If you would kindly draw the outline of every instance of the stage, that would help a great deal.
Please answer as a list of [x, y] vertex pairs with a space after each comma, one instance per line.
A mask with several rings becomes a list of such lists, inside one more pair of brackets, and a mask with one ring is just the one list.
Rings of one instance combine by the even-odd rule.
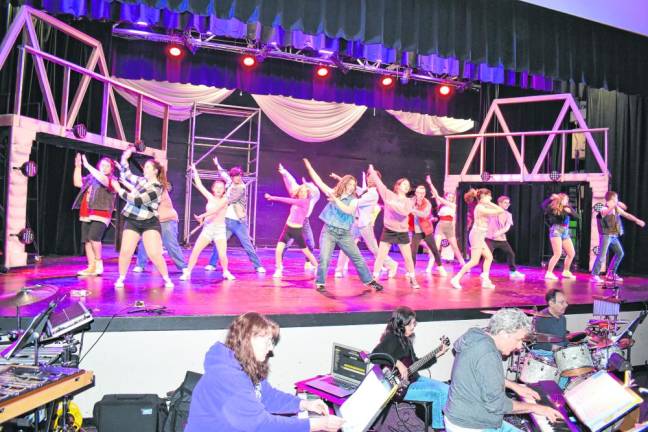
[[[407, 305], [418, 311], [419, 321], [440, 321], [448, 319], [477, 319], [485, 317], [479, 310], [506, 307], [543, 307], [546, 289], [563, 288], [570, 303], [569, 313], [591, 313], [592, 296], [613, 294], [612, 287], [591, 283], [588, 274], [577, 273], [577, 280], [544, 281], [544, 269], [525, 267], [519, 268], [527, 277], [523, 280], [510, 280], [506, 264], [494, 264], [490, 276], [497, 287], [493, 289], [481, 289], [478, 266], [462, 279], [463, 290], [456, 290], [449, 284], [452, 276], [460, 266], [446, 263], [447, 277], [426, 273], [427, 255], [418, 255], [417, 275], [421, 289], [412, 289], [405, 278], [402, 258], [392, 254], [399, 262], [398, 276], [391, 279], [383, 278], [384, 292], [375, 292], [362, 284], [352, 266], [343, 278], [335, 278], [331, 267], [324, 294], [314, 290], [314, 273], [303, 269], [303, 256], [297, 251], [289, 251], [284, 261], [284, 275], [281, 279], [273, 278], [274, 250], [261, 248], [259, 255], [267, 270], [265, 274], [257, 274], [241, 249], [229, 249], [230, 269], [237, 279], [233, 281], [223, 280], [221, 272], [204, 270], [209, 251], [204, 251], [190, 281], [180, 281], [178, 272], [172, 262], [167, 262], [176, 288], [164, 290], [162, 279], [150, 263], [144, 274], [129, 272], [124, 289], [113, 289], [113, 283], [117, 276], [117, 254], [108, 245], [104, 250], [105, 273], [101, 276], [81, 278], [75, 276], [76, 272], [85, 267], [85, 257], [67, 257], [47, 258], [35, 265], [11, 271], [0, 278], [0, 295], [4, 297], [25, 287], [50, 285], [58, 288], [58, 295], [68, 294], [59, 307], [81, 300], [96, 318], [94, 329], [102, 328], [107, 319], [114, 317], [110, 330], [130, 331], [145, 330], [177, 330], [226, 328], [232, 317], [247, 311], [256, 311], [273, 316], [282, 326], [310, 326], [381, 323], [385, 321], [386, 314], [399, 305]], [[619, 296], [625, 301], [622, 311], [639, 310], [648, 297], [648, 277], [627, 277], [619, 286]], [[15, 308], [2, 307], [0, 311], [1, 327], [6, 330], [15, 324]], [[21, 316], [32, 317], [46, 305], [42, 302], [20, 308]], [[160, 314], [149, 311], [160, 307], [165, 307]], [[370, 264], [374, 261], [365, 250], [365, 257]], [[144, 307], [134, 305], [143, 301]], [[77, 296], [85, 291], [86, 296]]]

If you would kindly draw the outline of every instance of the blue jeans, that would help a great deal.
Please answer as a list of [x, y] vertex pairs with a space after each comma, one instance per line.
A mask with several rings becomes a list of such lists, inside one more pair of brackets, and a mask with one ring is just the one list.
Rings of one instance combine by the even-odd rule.
[[624, 250], [617, 235], [602, 235], [600, 240], [599, 251], [592, 269], [592, 275], [599, 275], [602, 264], [606, 261], [608, 249], [612, 248], [614, 255], [610, 262], [607, 273], [609, 275], [616, 274], [619, 266], [624, 256]]
[[[236, 220], [225, 218], [227, 232], [226, 237], [228, 241], [232, 235], [236, 236], [249, 258], [255, 268], [262, 267], [258, 256], [249, 236], [249, 230], [247, 224], [238, 220]], [[209, 265], [216, 266], [218, 262], [218, 252], [215, 246], [214, 246], [212, 254], [209, 261]]]
[[[161, 222], [161, 236], [163, 245], [166, 250], [178, 269], [182, 270], [187, 267], [187, 265], [181, 248], [178, 243], [178, 222], [173, 220], [171, 221]], [[140, 241], [137, 253], [136, 265], [144, 269], [147, 264], [149, 259], [146, 253], [143, 241]]]
[[432, 402], [432, 422], [431, 424], [434, 429], [444, 429], [443, 414], [443, 408], [447, 403], [449, 388], [448, 384], [426, 377], [420, 376], [416, 381], [410, 384], [404, 399], [407, 401], [423, 401]]
[[[531, 352], [534, 356], [541, 357], [555, 362], [555, 357], [554, 352], [548, 350], [538, 349], [532, 349]], [[561, 376], [559, 380], [558, 384], [561, 390], [564, 390], [567, 386], [569, 382], [569, 377]]]
[[350, 230], [337, 228], [325, 224], [320, 237], [320, 252], [317, 271], [316, 284], [320, 285], [324, 284], [331, 258], [336, 245], [349, 257], [357, 271], [362, 282], [366, 284], [372, 281], [373, 277], [359, 250], [353, 238]]

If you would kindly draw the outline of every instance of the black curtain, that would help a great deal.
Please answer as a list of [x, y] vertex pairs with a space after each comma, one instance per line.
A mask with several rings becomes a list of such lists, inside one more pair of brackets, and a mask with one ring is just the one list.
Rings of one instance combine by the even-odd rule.
[[[587, 122], [590, 127], [609, 127], [608, 137], [609, 169], [611, 176], [610, 189], [618, 192], [620, 200], [628, 205], [628, 211], [642, 219], [648, 220], [648, 200], [644, 199], [648, 188], [648, 118], [648, 98], [589, 88], [587, 100]], [[648, 268], [648, 254], [643, 253], [648, 247], [648, 229], [641, 229], [627, 220], [624, 224], [625, 234], [621, 239], [626, 252], [625, 258], [621, 265], [621, 272], [645, 274]]]

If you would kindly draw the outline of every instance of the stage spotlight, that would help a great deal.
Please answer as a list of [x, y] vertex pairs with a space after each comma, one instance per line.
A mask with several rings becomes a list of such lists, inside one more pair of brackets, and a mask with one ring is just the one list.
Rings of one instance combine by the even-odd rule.
[[172, 44], [167, 46], [166, 51], [167, 55], [172, 58], [176, 58], [177, 59], [182, 57], [184, 51], [183, 50], [179, 45]]
[[442, 85], [437, 87], [437, 92], [438, 90], [439, 95], [444, 96], [448, 96], [450, 95], [452, 91], [450, 86], [446, 85]]
[[598, 245], [592, 248], [592, 252], [594, 255], [598, 255], [599, 251], [600, 250]]
[[380, 83], [383, 88], [388, 88], [394, 85], [394, 79], [390, 76], [385, 76], [381, 78]]
[[330, 71], [328, 67], [324, 66], [318, 66], [316, 69], [316, 76], [319, 78], [325, 78], [329, 76]]
[[560, 180], [561, 179], [561, 175], [558, 171], [554, 170], [550, 172], [549, 177], [552, 181], [556, 182]]
[[450, 246], [450, 244], [448, 240], [446, 239], [442, 239], [441, 243], [440, 244], [441, 248], [444, 248]]
[[594, 204], [593, 209], [594, 211], [599, 212], [604, 208], [605, 204], [601, 202]]
[[489, 181], [491, 177], [491, 174], [489, 172], [485, 171], [481, 173], [481, 179], [485, 182]]
[[19, 242], [25, 245], [29, 245], [32, 244], [35, 239], [35, 235], [33, 230], [31, 228], [27, 227], [21, 230], [20, 230], [18, 234], [12, 234], [12, 236], [16, 236], [18, 238]]
[[26, 162], [22, 164], [19, 168], [13, 168], [20, 170], [23, 175], [29, 178], [34, 177], [36, 176], [38, 171], [38, 167], [36, 163], [33, 161], [26, 161]]
[[248, 68], [250, 68], [254, 67], [257, 63], [257, 61], [254, 56], [247, 54], [242, 57], [241, 62], [242, 65]]
[[75, 137], [79, 139], [85, 139], [87, 135], [87, 128], [84, 124], [80, 123], [79, 124], [75, 124], [72, 128], [72, 132]]

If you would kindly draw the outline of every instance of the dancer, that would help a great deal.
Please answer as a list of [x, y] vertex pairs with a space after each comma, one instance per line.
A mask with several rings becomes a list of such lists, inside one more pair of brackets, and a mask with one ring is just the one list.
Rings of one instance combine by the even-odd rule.
[[410, 212], [419, 217], [425, 217], [425, 213], [414, 208], [414, 201], [406, 196], [410, 189], [410, 184], [407, 179], [401, 178], [397, 180], [392, 191], [388, 189], [377, 175], [373, 165], [369, 165], [368, 173], [371, 180], [375, 182], [378, 191], [384, 204], [384, 211], [383, 230], [376, 259], [374, 263], [374, 277], [379, 277], [385, 258], [392, 244], [397, 244], [405, 263], [406, 275], [411, 287], [416, 289], [421, 288], [416, 279], [412, 257], [409, 234], [408, 219]]
[[[113, 179], [114, 163], [110, 158], [102, 157], [99, 161], [96, 168], [89, 164], [85, 156], [77, 153], [75, 159], [75, 167], [73, 175], [73, 183], [75, 187], [81, 188], [73, 204], [72, 209], [79, 209], [79, 218], [81, 222], [81, 241], [84, 246], [88, 267], [78, 272], [77, 276], [97, 276], [103, 274], [102, 247], [102, 238], [111, 221], [114, 208], [116, 194], [111, 185]], [[83, 163], [89, 174], [83, 177], [81, 167]]]
[[455, 232], [456, 230], [455, 224], [456, 216], [456, 195], [452, 192], [445, 193], [443, 197], [439, 195], [437, 189], [433, 186], [429, 174], [426, 179], [431, 191], [433, 197], [436, 201], [439, 208], [437, 212], [439, 219], [435, 229], [435, 238], [438, 250], [441, 250], [440, 246], [442, 237], [445, 237], [452, 249], [456, 260], [463, 266], [465, 261], [459, 248]]
[[[378, 244], [375, 236], [374, 227], [375, 221], [382, 208], [378, 205], [379, 195], [377, 191], [375, 181], [367, 181], [367, 175], [363, 171], [363, 182], [362, 187], [357, 188], [358, 200], [356, 211], [355, 220], [351, 230], [356, 245], [362, 237], [368, 250], [376, 257], [378, 252]], [[349, 259], [344, 252], [340, 251], [335, 273], [335, 277], [342, 277], [348, 266]], [[398, 263], [387, 255], [384, 262], [388, 270], [388, 277], [392, 278], [397, 274]], [[333, 172], [330, 176], [339, 181], [342, 178]], [[376, 176], [381, 177], [381, 173], [376, 170]]]
[[[404, 400], [425, 401], [432, 402], [432, 421], [431, 426], [435, 429], [443, 429], [443, 408], [447, 402], [449, 386], [443, 382], [422, 376], [416, 372], [409, 374], [408, 367], [419, 360], [414, 351], [413, 343], [415, 336], [414, 331], [417, 323], [415, 312], [408, 307], [402, 306], [394, 310], [377, 346], [371, 352], [378, 357], [382, 354], [386, 354], [395, 360], [395, 365], [402, 380], [410, 381]], [[428, 369], [436, 363], [438, 358], [447, 352], [448, 348], [447, 344], [441, 344], [438, 353], [430, 358], [428, 362], [421, 366], [419, 370]]]
[[[306, 217], [303, 224], [302, 230], [304, 241], [311, 252], [315, 251], [315, 244], [313, 232], [309, 220], [315, 205], [319, 200], [321, 195], [320, 190], [311, 182], [306, 181], [302, 176], [302, 185], [308, 186], [309, 192], [309, 205]], [[279, 172], [282, 176], [287, 191], [292, 197], [300, 186], [290, 172], [284, 168], [282, 164], [279, 164]], [[306, 256], [305, 258], [304, 270], [308, 270], [315, 269]], [[293, 244], [295, 240], [291, 238], [289, 238], [283, 253], [285, 255], [287, 249]]]
[[[162, 242], [169, 255], [179, 270], [183, 271], [187, 266], [182, 250], [178, 242], [178, 215], [173, 206], [169, 193], [172, 185], [168, 182], [168, 189], [164, 191], [158, 209], [158, 216], [160, 221]], [[143, 242], [140, 241], [137, 252], [136, 267], [133, 268], [133, 272], [140, 273], [144, 271], [148, 260]]]
[[228, 280], [233, 280], [236, 278], [228, 270], [226, 227], [225, 221], [228, 204], [228, 200], [226, 196], [226, 188], [224, 180], [218, 179], [213, 182], [211, 192], [204, 187], [198, 173], [196, 166], [191, 166], [194, 184], [201, 194], [206, 198], [207, 202], [205, 212], [194, 217], [203, 225], [201, 233], [197, 239], [192, 250], [187, 268], [183, 270], [180, 280], [190, 280], [191, 273], [197, 262], [199, 255], [206, 246], [213, 242], [217, 251], [224, 278]]
[[447, 276], [447, 272], [444, 269], [439, 251], [433, 237], [434, 228], [430, 219], [432, 208], [430, 201], [425, 198], [426, 193], [426, 189], [424, 185], [419, 185], [415, 190], [414, 208], [419, 214], [425, 216], [418, 216], [411, 213], [408, 220], [409, 229], [412, 235], [411, 240], [411, 251], [413, 264], [415, 268], [419, 243], [423, 240], [429, 248], [432, 254], [430, 260], [434, 260], [437, 266], [437, 270], [440, 276]]
[[[248, 192], [242, 176], [243, 172], [240, 167], [234, 167], [227, 171], [220, 165], [217, 157], [214, 157], [213, 161], [222, 179], [226, 182], [227, 190], [227, 197], [229, 203], [225, 217], [226, 228], [226, 235], [227, 241], [233, 234], [238, 238], [241, 245], [258, 273], [265, 273], [266, 269], [262, 266], [258, 256], [249, 236], [249, 228], [247, 224], [247, 210]], [[215, 246], [208, 265], [204, 269], [209, 271], [214, 270], [218, 259], [218, 250]]]
[[[204, 366], [205, 372], [194, 388], [185, 432], [216, 432], [237, 431], [279, 432], [338, 431], [342, 426], [345, 420], [334, 415], [329, 415], [329, 409], [321, 399], [301, 399], [296, 396], [275, 389], [268, 381], [270, 368], [269, 361], [274, 347], [279, 339], [280, 328], [278, 324], [264, 316], [254, 312], [248, 312], [236, 318], [230, 326], [224, 343], [218, 342], [211, 347], [205, 357]], [[320, 415], [309, 419], [284, 414], [296, 414], [301, 410], [310, 411]]]
[[513, 224], [512, 214], [508, 210], [511, 202], [508, 196], [503, 195], [497, 198], [497, 203], [504, 211], [503, 213], [490, 217], [489, 222], [488, 231], [486, 237], [486, 243], [491, 253], [498, 249], [503, 251], [506, 255], [510, 273], [510, 278], [515, 279], [522, 279], [526, 276], [517, 270], [515, 263], [515, 254], [511, 246], [507, 240], [506, 234], [510, 229]]
[[601, 210], [597, 216], [600, 220], [600, 233], [599, 250], [594, 264], [592, 270], [592, 281], [599, 283], [604, 282], [599, 275], [601, 267], [606, 260], [608, 249], [612, 248], [614, 254], [607, 271], [607, 279], [612, 281], [623, 282], [622, 278], [618, 276], [617, 271], [624, 256], [624, 251], [619, 238], [623, 233], [622, 223], [620, 218], [624, 217], [642, 227], [646, 226], [644, 221], [627, 212], [624, 204], [619, 202], [617, 193], [613, 191], [608, 191], [605, 196], [606, 204]]
[[563, 193], [557, 194], [553, 194], [542, 203], [542, 207], [545, 213], [545, 222], [550, 227], [549, 232], [549, 236], [553, 252], [552, 256], [548, 263], [547, 270], [544, 277], [548, 280], [558, 280], [558, 278], [553, 272], [554, 268], [561, 256], [561, 252], [564, 250], [566, 254], [563, 268], [562, 277], [569, 279], [577, 279], [570, 270], [572, 262], [575, 256], [575, 251], [573, 243], [570, 236], [569, 225], [570, 217], [579, 217], [575, 209], [569, 206], [569, 196]]
[[320, 238], [320, 253], [317, 271], [316, 286], [319, 291], [325, 291], [325, 280], [332, 254], [336, 245], [350, 257], [363, 283], [377, 291], [381, 291], [383, 287], [372, 277], [371, 273], [351, 235], [350, 229], [353, 223], [353, 216], [356, 210], [357, 202], [355, 195], [357, 182], [353, 176], [345, 174], [333, 189], [325, 184], [312, 166], [308, 159], [303, 159], [310, 176], [314, 182], [327, 197], [329, 202], [320, 214], [320, 219], [325, 223]]
[[141, 237], [143, 241], [146, 252], [165, 281], [165, 288], [173, 288], [174, 284], [169, 278], [166, 263], [162, 255], [162, 247], [161, 230], [157, 212], [162, 194], [167, 186], [166, 174], [164, 168], [158, 161], [151, 159], [144, 164], [142, 177], [136, 176], [131, 173], [128, 164], [134, 149], [130, 146], [122, 154], [120, 166], [120, 178], [130, 190], [123, 188], [117, 180], [112, 180], [111, 185], [117, 193], [126, 203], [122, 211], [125, 221], [119, 257], [119, 276], [114, 284], [115, 288], [123, 288], [126, 275], [133, 255]]
[[303, 231], [304, 220], [307, 218], [310, 202], [310, 191], [307, 185], [302, 185], [296, 191], [294, 198], [273, 196], [267, 193], [265, 194], [265, 198], [270, 201], [275, 201], [291, 205], [289, 215], [276, 246], [275, 253], [276, 267], [272, 278], [281, 278], [283, 274], [283, 253], [287, 242], [293, 239], [315, 269], [317, 265], [317, 261], [307, 246], [304, 238]]
[[494, 289], [495, 286], [490, 279], [489, 274], [493, 256], [485, 242], [486, 235], [488, 230], [489, 217], [499, 215], [505, 210], [491, 202], [492, 198], [491, 191], [484, 188], [479, 189], [471, 189], [464, 197], [470, 204], [477, 203], [474, 207], [474, 217], [472, 227], [470, 231], [469, 237], [471, 258], [451, 280], [451, 283], [454, 288], [461, 289], [460, 281], [461, 277], [473, 267], [479, 264], [480, 258], [484, 257], [481, 287], [486, 288]]

